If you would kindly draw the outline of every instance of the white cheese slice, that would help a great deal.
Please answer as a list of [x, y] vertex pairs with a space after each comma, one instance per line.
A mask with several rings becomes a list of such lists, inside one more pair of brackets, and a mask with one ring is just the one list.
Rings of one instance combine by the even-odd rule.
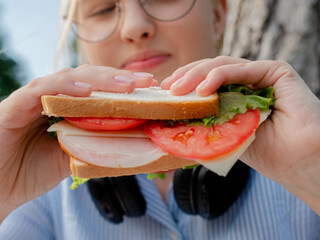
[[[201, 165], [221, 176], [226, 176], [236, 162], [240, 157], [246, 150], [254, 140], [255, 138], [255, 133], [253, 133], [244, 143], [234, 150], [227, 154], [217, 158], [214, 158], [212, 161], [208, 160], [203, 161], [199, 160], [197, 160]], [[267, 119], [271, 112], [271, 110], [266, 110], [264, 111], [260, 111], [260, 120], [259, 125]]]
[[149, 138], [149, 136], [144, 133], [143, 128], [139, 127], [125, 130], [109, 131], [96, 131], [81, 129], [74, 126], [65, 120], [63, 120], [50, 126], [47, 131], [50, 132], [61, 132], [63, 135], [68, 136], [85, 136], [90, 137], [88, 136], [95, 137], [108, 137], [127, 138]]
[[243, 144], [233, 151], [228, 154], [214, 159], [210, 161], [211, 160], [200, 161], [202, 160], [197, 160], [201, 165], [221, 176], [226, 176], [233, 166], [237, 161], [240, 157], [255, 139], [255, 134], [252, 134]]

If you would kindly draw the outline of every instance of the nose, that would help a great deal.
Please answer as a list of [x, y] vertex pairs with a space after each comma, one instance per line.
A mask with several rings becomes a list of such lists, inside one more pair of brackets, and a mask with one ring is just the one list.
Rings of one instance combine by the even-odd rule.
[[123, 7], [122, 18], [120, 25], [120, 35], [122, 40], [129, 43], [138, 42], [148, 39], [153, 37], [155, 33], [155, 26], [153, 21], [143, 10], [139, 5], [138, 1], [126, 1], [127, 4]]

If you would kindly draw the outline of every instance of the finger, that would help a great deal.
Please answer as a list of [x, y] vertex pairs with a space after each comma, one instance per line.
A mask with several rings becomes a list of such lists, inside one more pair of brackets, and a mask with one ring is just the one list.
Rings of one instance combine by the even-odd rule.
[[175, 95], [184, 95], [191, 92], [196, 89], [196, 88], [207, 76], [212, 70], [212, 69], [228, 64], [243, 63], [247, 63], [251, 61], [244, 59], [240, 58], [228, 57], [216, 57], [218, 58], [211, 59], [200, 63], [196, 66], [185, 73], [185, 75], [173, 84], [171, 85], [170, 89], [172, 94]]
[[153, 75], [151, 73], [149, 78], [138, 79], [137, 77], [135, 80], [135, 84], [137, 88], [147, 88], [151, 86], [156, 86], [157, 84], [157, 80], [153, 79]]
[[295, 72], [289, 64], [279, 61], [256, 61], [252, 62], [237, 64], [233, 64], [221, 66], [214, 69], [210, 72], [204, 82], [197, 87], [196, 91], [199, 96], [206, 96], [211, 94], [217, 90], [222, 84], [236, 84], [251, 85], [255, 88], [263, 88], [274, 85], [278, 81], [285, 76], [296, 76]]
[[[93, 90], [101, 91], [116, 92], [132, 92], [135, 87], [135, 77], [131, 71], [121, 70], [109, 67], [99, 66], [94, 66], [86, 65], [75, 69], [71, 69], [68, 71], [62, 73], [62, 75], [71, 79], [74, 81], [89, 83], [92, 85]], [[143, 77], [136, 77], [139, 78]]]
[[61, 93], [62, 94], [81, 97], [85, 97], [90, 95], [92, 91], [91, 85], [86, 83], [80, 82], [75, 82], [69, 79], [61, 76], [59, 78], [55, 75], [50, 75], [43, 78], [35, 79], [25, 86], [17, 90], [11, 94], [8, 98], [1, 102], [0, 107], [0, 111], [4, 114], [1, 114], [0, 119], [1, 124], [11, 123], [11, 128], [20, 127], [24, 126], [37, 119], [41, 117], [41, 113], [42, 109], [41, 104], [41, 96], [49, 94], [54, 95]]
[[154, 81], [152, 74], [144, 72], [133, 72], [126, 70], [119, 70], [114, 68], [102, 66], [94, 66], [86, 65], [78, 67], [77, 69], [71, 69], [68, 71], [61, 73], [71, 78], [76, 79], [79, 81], [88, 82], [92, 85], [93, 90], [105, 91], [114, 92], [132, 92], [135, 87], [148, 87], [152, 85]]
[[82, 66], [75, 68], [71, 68], [63, 69], [54, 74], [53, 75], [57, 78], [63, 78], [65, 82], [66, 80], [70, 80], [74, 82], [81, 82], [86, 83], [91, 85], [93, 90], [101, 91], [120, 92], [133, 92], [135, 85], [135, 80], [130, 71], [120, 70], [114, 68], [101, 66], [82, 65]]
[[151, 83], [150, 87], [155, 86], [159, 85], [158, 84], [158, 81], [154, 79], [153, 80]]
[[91, 94], [92, 90], [96, 90], [116, 92], [132, 92], [136, 85], [136, 81], [138, 86], [143, 87], [154, 85], [154, 82], [152, 74], [144, 73], [133, 73], [129, 71], [114, 69], [115, 68], [85, 65], [75, 69], [68, 68], [47, 76], [33, 80], [28, 84], [15, 92], [1, 104], [1, 112], [5, 112], [8, 114], [3, 114], [2, 117], [6, 116], [5, 122], [12, 121], [17, 112], [18, 113], [26, 117], [26, 122], [35, 120], [39, 117], [42, 110], [40, 98], [43, 95], [51, 95], [62, 94], [80, 97], [85, 97]]
[[203, 60], [196, 61], [188, 64], [184, 66], [179, 68], [170, 76], [164, 80], [163, 80], [161, 84], [161, 88], [165, 90], [169, 90], [172, 84], [179, 79], [183, 77], [185, 73], [199, 64], [203, 62], [208, 61], [208, 59], [201, 59]]

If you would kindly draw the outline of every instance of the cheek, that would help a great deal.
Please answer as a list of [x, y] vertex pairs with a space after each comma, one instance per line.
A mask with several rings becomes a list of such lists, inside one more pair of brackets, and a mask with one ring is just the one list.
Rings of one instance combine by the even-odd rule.
[[198, 7], [200, 8], [197, 8], [183, 19], [175, 24], [177, 24], [176, 28], [172, 37], [176, 43], [177, 48], [179, 56], [181, 60], [184, 64], [201, 59], [206, 58], [211, 58], [216, 56], [216, 36], [214, 30], [213, 22], [214, 17], [211, 11], [207, 9]]

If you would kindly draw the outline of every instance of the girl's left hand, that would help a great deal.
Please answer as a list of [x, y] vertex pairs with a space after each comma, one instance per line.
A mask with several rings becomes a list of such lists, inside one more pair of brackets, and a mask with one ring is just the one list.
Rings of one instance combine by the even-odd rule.
[[162, 82], [161, 87], [165, 89], [170, 89], [173, 95], [183, 95], [195, 90], [199, 96], [207, 96], [217, 91], [221, 84], [241, 84], [257, 89], [273, 86], [276, 100], [271, 117], [264, 122], [257, 130], [255, 140], [240, 159], [263, 175], [279, 183], [305, 202], [319, 214], [320, 214], [320, 129], [320, 102], [289, 64], [279, 61], [251, 61], [243, 59], [228, 57], [218, 57], [214, 59], [204, 59], [185, 66], [175, 71], [172, 76]]

